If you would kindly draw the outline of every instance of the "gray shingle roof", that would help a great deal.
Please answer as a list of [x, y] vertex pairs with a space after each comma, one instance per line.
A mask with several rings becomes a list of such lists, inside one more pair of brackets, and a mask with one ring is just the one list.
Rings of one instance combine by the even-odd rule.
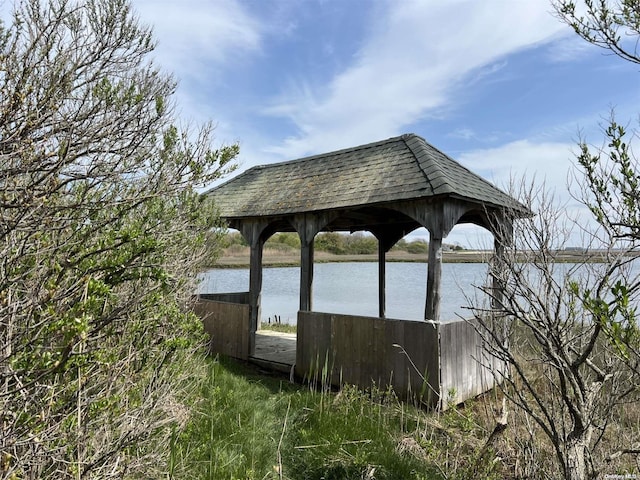
[[214, 199], [224, 218], [236, 218], [287, 215], [297, 213], [383, 204], [389, 202], [445, 196], [462, 199], [492, 207], [524, 208], [509, 196], [432, 146], [416, 134], [406, 134], [401, 136], [360, 146], [286, 162], [254, 167], [208, 192]]

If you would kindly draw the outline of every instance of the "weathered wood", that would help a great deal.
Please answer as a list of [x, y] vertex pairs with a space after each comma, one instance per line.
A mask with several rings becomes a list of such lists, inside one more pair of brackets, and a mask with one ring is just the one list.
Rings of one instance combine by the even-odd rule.
[[194, 306], [194, 312], [202, 319], [205, 331], [210, 335], [210, 353], [217, 353], [247, 361], [249, 354], [249, 338], [250, 306], [246, 304], [239, 304], [199, 299]]
[[312, 311], [313, 295], [313, 285], [314, 263], [314, 250], [313, 239], [309, 240], [305, 239], [304, 243], [301, 244], [301, 255], [300, 278], [300, 296], [299, 309], [303, 311]]
[[495, 383], [494, 377], [491, 371], [494, 367], [504, 369], [500, 362], [487, 355], [484, 351], [481, 337], [476, 330], [476, 324], [474, 320], [443, 323], [440, 327], [440, 367], [442, 382], [442, 408], [446, 408], [447, 404], [454, 405], [467, 399], [472, 398], [494, 387]]
[[385, 318], [386, 314], [386, 253], [407, 233], [401, 226], [391, 225], [383, 225], [372, 228], [372, 232], [378, 241], [378, 302], [379, 318]]
[[[494, 240], [494, 256], [493, 260], [495, 264], [494, 272], [502, 272], [505, 259], [505, 247], [513, 242], [513, 225], [508, 219], [503, 217], [496, 221], [496, 225], [493, 230]], [[498, 311], [503, 309], [503, 304], [504, 286], [498, 274], [492, 273], [492, 309]]]
[[248, 343], [248, 347], [249, 355], [253, 355], [255, 351], [255, 332], [259, 329], [260, 321], [260, 312], [262, 281], [262, 261], [265, 238], [265, 231], [269, 224], [266, 220], [251, 220], [242, 224], [240, 231], [249, 244], [250, 248], [250, 268], [249, 293], [250, 321]]
[[204, 300], [208, 300], [231, 303], [244, 304], [249, 304], [249, 292], [235, 292], [231, 293], [211, 293], [199, 294], [198, 297]]
[[250, 312], [249, 351], [249, 355], [253, 355], [255, 351], [255, 332], [258, 330], [260, 322], [262, 279], [262, 258], [264, 242], [258, 239], [251, 247], [250, 262]]
[[321, 212], [316, 214], [309, 214], [295, 215], [291, 222], [298, 233], [301, 244], [300, 288], [300, 304], [299, 309], [303, 311], [312, 311], [314, 256], [314, 239], [317, 233], [321, 231], [330, 221], [336, 218], [337, 212]]
[[440, 316], [440, 291], [442, 267], [442, 238], [431, 234], [429, 244], [429, 252], [428, 263], [426, 300], [425, 313], [425, 319], [429, 320], [438, 321]]
[[[516, 216], [525, 216], [531, 213], [522, 205], [434, 148], [417, 135], [405, 135], [384, 141], [289, 162], [253, 168], [208, 193], [220, 207], [221, 217], [240, 230], [249, 243], [251, 250], [248, 339], [246, 344], [249, 355], [255, 352], [255, 334], [259, 326], [262, 279], [262, 250], [267, 236], [276, 231], [297, 231], [301, 241], [300, 296], [296, 369], [300, 375], [316, 375], [323, 369], [334, 374], [333, 381], [351, 381], [361, 386], [392, 384], [400, 396], [413, 396], [430, 405], [441, 403], [442, 391], [440, 352], [446, 350], [447, 361], [452, 365], [476, 347], [472, 335], [464, 337], [468, 344], [447, 341], [441, 346], [439, 334], [442, 241], [457, 223], [472, 223], [491, 229], [489, 218], [501, 215], [506, 207]], [[426, 227], [430, 234], [429, 261], [424, 318], [437, 322], [403, 322], [369, 318], [311, 313], [313, 296], [314, 238], [319, 231], [372, 231], [379, 240], [379, 315], [385, 317], [385, 254], [400, 237], [421, 226]], [[465, 380], [472, 370], [470, 363], [464, 363], [459, 373], [447, 369], [443, 374], [445, 385], [456, 385]], [[460, 327], [451, 327], [452, 340]], [[462, 391], [474, 390], [463, 383]]]
[[385, 318], [386, 308], [386, 249], [383, 240], [378, 239], [378, 292], [379, 314], [379, 318]]
[[403, 368], [406, 373], [406, 379], [404, 385], [394, 384], [395, 388], [401, 388], [400, 392], [406, 397], [417, 399], [427, 406], [434, 407], [438, 405], [440, 395], [439, 338], [438, 325], [430, 322], [414, 321], [398, 321], [394, 322], [404, 324], [401, 332], [397, 332], [391, 339], [396, 355], [401, 355]]
[[320, 378], [323, 368], [331, 372], [333, 368], [333, 356], [331, 346], [331, 315], [327, 313], [319, 313], [302, 311], [298, 312], [297, 327], [296, 362], [295, 366], [296, 374], [301, 378], [317, 381]]
[[390, 385], [400, 397], [417, 399], [427, 405], [438, 406], [440, 392], [438, 327], [433, 323], [383, 319], [375, 317], [367, 317], [300, 311], [298, 315], [297, 349], [296, 356], [296, 372], [301, 377], [317, 379], [323, 377], [330, 378], [333, 385], [354, 384], [362, 388], [378, 387], [383, 389]]

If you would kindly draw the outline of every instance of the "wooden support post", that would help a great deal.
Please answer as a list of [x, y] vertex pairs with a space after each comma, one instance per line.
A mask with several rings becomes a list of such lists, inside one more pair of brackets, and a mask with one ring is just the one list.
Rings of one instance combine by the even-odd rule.
[[300, 288], [300, 311], [312, 311], [312, 301], [314, 258], [314, 239], [316, 235], [327, 222], [324, 215], [317, 215], [308, 214], [296, 216], [292, 223], [298, 233], [301, 244]]
[[250, 313], [249, 336], [249, 356], [255, 355], [255, 332], [259, 329], [260, 323], [262, 276], [262, 260], [264, 241], [259, 240], [251, 245], [250, 262]]
[[442, 202], [434, 202], [430, 200], [417, 201], [398, 209], [417, 221], [428, 230], [430, 234], [425, 315], [426, 320], [440, 321], [440, 311], [442, 259], [442, 241], [467, 212], [474, 208], [472, 204], [453, 199], [446, 199]]
[[[492, 277], [492, 293], [491, 306], [494, 311], [503, 310], [504, 288], [503, 283], [497, 274], [493, 272]], [[504, 263], [504, 245], [496, 235], [494, 239], [494, 272], [498, 272], [502, 271], [501, 265]]]
[[322, 230], [325, 226], [338, 216], [338, 212], [321, 212], [323, 213], [303, 214], [295, 215], [290, 224], [295, 228], [298, 233], [301, 243], [300, 291], [300, 311], [312, 311], [313, 272], [314, 266], [314, 241], [316, 234]]
[[314, 257], [314, 252], [313, 237], [310, 239], [301, 239], [301, 266], [300, 289], [300, 304], [299, 309], [302, 311], [312, 311], [312, 291], [313, 279]]
[[379, 237], [378, 242], [378, 286], [379, 308], [379, 318], [385, 318], [386, 312], [385, 313], [386, 307], [386, 246], [383, 239]]
[[442, 264], [442, 238], [431, 233], [429, 243], [429, 255], [428, 262], [427, 285], [425, 313], [425, 320], [440, 321], [440, 296]]
[[372, 232], [377, 239], [378, 243], [378, 289], [379, 311], [379, 318], [386, 318], [386, 253], [407, 233], [401, 228], [395, 228], [388, 226], [378, 228], [372, 229]]
[[492, 278], [492, 297], [491, 306], [494, 311], [500, 311], [504, 309], [503, 303], [505, 286], [498, 273], [503, 271], [503, 267], [505, 260], [505, 247], [513, 242], [513, 222], [508, 218], [502, 218], [496, 222], [496, 227], [493, 233], [494, 237], [494, 262]]
[[250, 314], [248, 338], [249, 345], [248, 352], [249, 356], [255, 355], [255, 333], [259, 329], [260, 319], [260, 310], [262, 282], [262, 261], [264, 244], [265, 242], [263, 234], [268, 224], [265, 222], [252, 222], [243, 223], [240, 228], [241, 233], [250, 245], [249, 305], [250, 307]]

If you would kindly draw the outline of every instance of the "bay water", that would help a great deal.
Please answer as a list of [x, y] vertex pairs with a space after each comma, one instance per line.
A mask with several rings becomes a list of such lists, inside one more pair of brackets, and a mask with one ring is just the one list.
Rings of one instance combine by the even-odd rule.
[[[378, 265], [374, 262], [347, 262], [343, 263], [319, 263], [314, 266], [313, 299], [313, 310], [319, 312], [372, 316], [378, 316]], [[424, 319], [426, 295], [427, 263], [389, 262], [386, 266], [386, 318], [413, 320]], [[471, 316], [467, 308], [471, 299], [481, 294], [475, 286], [487, 284], [487, 265], [483, 263], [443, 263], [442, 268], [441, 307], [441, 321], [459, 320], [460, 316], [467, 318]], [[262, 322], [273, 321], [277, 315], [283, 323], [295, 324], [299, 302], [300, 267], [263, 268], [263, 282], [261, 312]], [[202, 273], [198, 293], [220, 293], [249, 291], [249, 269], [217, 269], [213, 268]]]

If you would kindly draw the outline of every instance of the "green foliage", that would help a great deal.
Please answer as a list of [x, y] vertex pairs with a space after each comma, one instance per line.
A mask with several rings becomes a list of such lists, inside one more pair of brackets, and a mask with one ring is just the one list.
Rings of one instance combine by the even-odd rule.
[[211, 126], [204, 126], [197, 132], [181, 131], [173, 125], [170, 100], [176, 86], [171, 77], [158, 71], [147, 59], [153, 48], [150, 30], [138, 24], [126, 0], [98, 0], [78, 2], [29, 0], [18, 4], [12, 24], [6, 25], [0, 55], [0, 150], [4, 159], [0, 165], [0, 285], [0, 405], [4, 421], [0, 439], [0, 452], [9, 459], [0, 469], [0, 477], [35, 478], [122, 478], [123, 474], [153, 476], [159, 459], [165, 456], [169, 434], [166, 410], [175, 399], [180, 375], [164, 376], [177, 353], [200, 346], [204, 338], [201, 323], [189, 310], [199, 267], [217, 250], [221, 225], [214, 206], [197, 190], [232, 169], [238, 146], [211, 148]]
[[377, 252], [378, 243], [375, 237], [361, 233], [357, 233], [349, 235], [333, 232], [324, 232], [317, 235], [314, 242], [315, 249], [319, 251], [324, 251], [335, 254], [372, 254]]
[[418, 241], [414, 241], [406, 244], [406, 252], [413, 254], [427, 254], [429, 249], [428, 243], [424, 241]]
[[265, 245], [266, 248], [278, 249], [287, 251], [290, 250], [299, 250], [301, 245], [299, 237], [297, 233], [278, 233], [274, 235], [268, 239]]
[[261, 322], [261, 330], [268, 330], [281, 332], [286, 333], [297, 333], [297, 326], [292, 324], [284, 323], [273, 322], [269, 323]]
[[590, 289], [581, 289], [577, 284], [572, 283], [573, 294], [580, 297], [581, 304], [585, 311], [590, 314], [592, 322], [601, 329], [607, 342], [627, 361], [632, 360], [633, 353], [640, 344], [640, 327], [637, 320], [637, 306], [631, 299], [632, 289], [618, 278], [616, 283], [612, 286], [606, 299]]
[[345, 254], [345, 235], [335, 232], [324, 232], [317, 235], [314, 242], [314, 246], [317, 251], [324, 251], [335, 254]]
[[640, 34], [640, 13], [636, 0], [619, 0], [613, 3], [605, 0], [551, 0], [558, 16], [567, 24], [582, 38], [589, 43], [611, 52], [625, 60], [634, 63], [640, 63], [640, 57], [634, 41]]
[[[374, 236], [360, 232], [351, 235], [337, 232], [321, 232], [314, 238], [314, 247], [316, 251], [326, 252], [337, 255], [376, 254], [378, 247], [378, 241]], [[298, 234], [294, 232], [276, 233], [265, 242], [265, 248], [281, 251], [285, 253], [291, 253], [300, 249], [300, 240]], [[394, 251], [405, 251], [412, 254], [428, 254], [428, 243], [423, 240], [416, 240], [409, 242], [402, 238], [393, 248]], [[222, 244], [223, 248], [231, 248], [236, 246], [247, 247], [247, 242], [239, 232], [230, 232], [223, 235], [223, 231], [215, 233], [223, 236]], [[454, 246], [453, 250], [464, 250], [459, 246]]]
[[293, 478], [326, 479], [366, 478], [368, 476], [381, 479], [404, 478], [408, 479], [439, 478], [435, 467], [431, 466], [418, 455], [404, 454], [398, 448], [401, 438], [414, 430], [416, 426], [415, 417], [403, 410], [410, 408], [400, 404], [389, 391], [386, 396], [376, 391], [367, 393], [350, 386], [344, 386], [337, 395], [317, 394], [295, 420], [295, 429], [288, 439], [296, 446], [287, 451], [284, 459], [289, 469], [287, 473]]
[[[563, 213], [544, 192], [533, 185], [520, 187], [519, 198], [537, 216], [506, 222], [505, 238], [514, 237], [498, 260], [491, 265], [491, 274], [502, 287], [498, 296], [491, 288], [481, 288], [501, 309], [500, 315], [487, 315], [487, 308], [478, 307], [476, 317], [490, 354], [509, 366], [510, 376], [496, 372], [506, 397], [538, 427], [554, 451], [558, 476], [570, 479], [594, 478], [607, 471], [601, 441], [612, 428], [612, 412], [640, 401], [640, 340], [636, 309], [640, 284], [637, 266], [640, 235], [639, 166], [630, 144], [637, 132], [630, 133], [612, 117], [604, 130], [604, 146], [598, 149], [581, 140], [577, 157], [580, 172], [573, 195], [591, 212], [594, 221], [563, 221]], [[636, 0], [551, 0], [557, 15], [584, 40], [633, 63], [640, 63], [637, 46], [640, 35], [640, 11]], [[570, 238], [572, 226], [579, 228], [584, 242], [600, 250], [603, 261], [600, 265], [584, 263], [558, 274], [555, 248]], [[535, 439], [533, 429], [528, 429], [532, 445]]]
[[242, 235], [238, 232], [222, 232], [224, 233], [221, 240], [221, 245], [223, 248], [227, 248], [235, 246], [239, 246], [244, 247], [248, 246], [247, 242]]
[[637, 161], [633, 155], [627, 139], [629, 135], [625, 128], [618, 124], [613, 117], [605, 132], [607, 148], [592, 152], [591, 148], [584, 142], [580, 142], [580, 151], [577, 160], [584, 172], [587, 181], [588, 190], [584, 192], [584, 200], [599, 224], [615, 239], [640, 240], [640, 200], [637, 194], [640, 184], [640, 172]]
[[225, 365], [210, 359], [206, 361], [208, 373], [200, 391], [201, 396], [195, 412], [184, 431], [179, 434], [174, 444], [172, 456], [175, 465], [172, 478], [190, 478], [211, 479], [226, 478], [249, 479], [276, 478], [274, 467], [277, 463], [276, 454], [280, 434], [287, 411], [289, 386], [278, 381], [262, 381], [257, 378], [247, 378], [237, 374], [240, 365], [229, 363]]
[[378, 243], [376, 238], [370, 235], [366, 235], [361, 233], [356, 233], [346, 237], [345, 245], [345, 253], [350, 254], [372, 254], [377, 252], [378, 247]]

